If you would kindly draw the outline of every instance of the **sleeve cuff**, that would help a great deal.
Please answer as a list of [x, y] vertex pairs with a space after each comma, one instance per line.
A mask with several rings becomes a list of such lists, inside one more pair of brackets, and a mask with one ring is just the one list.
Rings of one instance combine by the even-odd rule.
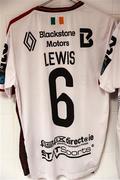
[[5, 92], [4, 87], [4, 85], [2, 84], [0, 84], [0, 92]]
[[99, 84], [100, 88], [107, 92], [107, 93], [111, 93], [115, 92], [115, 89], [114, 88], [110, 88], [109, 85], [104, 85], [99, 79]]

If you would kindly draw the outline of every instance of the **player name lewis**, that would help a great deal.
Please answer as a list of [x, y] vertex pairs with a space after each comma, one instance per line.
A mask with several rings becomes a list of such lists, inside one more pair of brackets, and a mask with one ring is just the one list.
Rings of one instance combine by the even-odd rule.
[[62, 64], [63, 66], [63, 64], [74, 65], [75, 63], [75, 52], [73, 51], [62, 51], [58, 52], [52, 52], [44, 53], [45, 66], [49, 66], [58, 64], [58, 65]]

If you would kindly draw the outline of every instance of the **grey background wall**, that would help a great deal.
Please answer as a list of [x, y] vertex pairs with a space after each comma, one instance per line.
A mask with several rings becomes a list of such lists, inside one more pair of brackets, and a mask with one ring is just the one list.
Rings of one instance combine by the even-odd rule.
[[[15, 111], [15, 104], [13, 99], [8, 99], [4, 93], [0, 93], [0, 180], [26, 180], [30, 178], [24, 177], [22, 171], [19, 159], [19, 155], [18, 151], [19, 145], [19, 125]], [[117, 180], [119, 179], [117, 171], [115, 156], [116, 155], [115, 151], [116, 147], [116, 133], [117, 111], [117, 102], [116, 95], [112, 95], [110, 103], [110, 115], [108, 131], [107, 140], [104, 152], [102, 158], [101, 162], [100, 167], [96, 173], [88, 177], [81, 179], [84, 180]], [[2, 53], [3, 45], [5, 38], [5, 34], [7, 25], [9, 20], [13, 18], [32, 7], [45, 2], [45, 0], [28, 0], [30, 1], [24, 0], [0, 0], [0, 56]], [[83, 0], [86, 2], [99, 9], [107, 13], [116, 18], [120, 19], [120, 0]], [[59, 6], [68, 5], [70, 1], [64, 0], [56, 1]], [[67, 179], [61, 176], [60, 180], [65, 180]]]

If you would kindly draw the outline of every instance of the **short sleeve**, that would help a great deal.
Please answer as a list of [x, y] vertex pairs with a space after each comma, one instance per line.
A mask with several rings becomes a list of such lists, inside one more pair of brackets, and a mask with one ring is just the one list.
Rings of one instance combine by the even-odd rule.
[[10, 31], [7, 34], [6, 41], [4, 45], [4, 48], [2, 56], [0, 63], [0, 91], [5, 91], [9, 97], [12, 95], [12, 89], [15, 85], [15, 74], [14, 57], [14, 53], [12, 39]]
[[106, 91], [110, 93], [114, 92], [117, 88], [120, 88], [120, 23], [116, 28], [112, 35], [110, 43], [108, 49], [107, 49], [103, 64], [100, 77], [99, 79], [100, 87]]

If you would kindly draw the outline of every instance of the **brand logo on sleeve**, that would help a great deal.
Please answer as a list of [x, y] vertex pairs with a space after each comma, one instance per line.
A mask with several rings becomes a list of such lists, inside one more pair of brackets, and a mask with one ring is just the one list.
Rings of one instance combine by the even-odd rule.
[[0, 84], [4, 84], [5, 80], [5, 73], [7, 61], [8, 51], [8, 46], [5, 42], [4, 46], [3, 55], [1, 59], [0, 66]]
[[59, 24], [60, 25], [64, 25], [64, 18], [65, 17], [61, 16], [57, 18], [55, 17], [51, 17], [51, 25], [55, 25]]
[[104, 72], [112, 60], [112, 57], [111, 59], [114, 49], [114, 48], [117, 42], [117, 38], [114, 36], [112, 36], [111, 39], [109, 46], [109, 48], [107, 50], [104, 60], [101, 72], [101, 74], [102, 76]]
[[27, 48], [29, 51], [34, 51], [34, 50], [36, 43], [36, 39], [31, 32], [26, 32], [24, 40], [24, 44]]

